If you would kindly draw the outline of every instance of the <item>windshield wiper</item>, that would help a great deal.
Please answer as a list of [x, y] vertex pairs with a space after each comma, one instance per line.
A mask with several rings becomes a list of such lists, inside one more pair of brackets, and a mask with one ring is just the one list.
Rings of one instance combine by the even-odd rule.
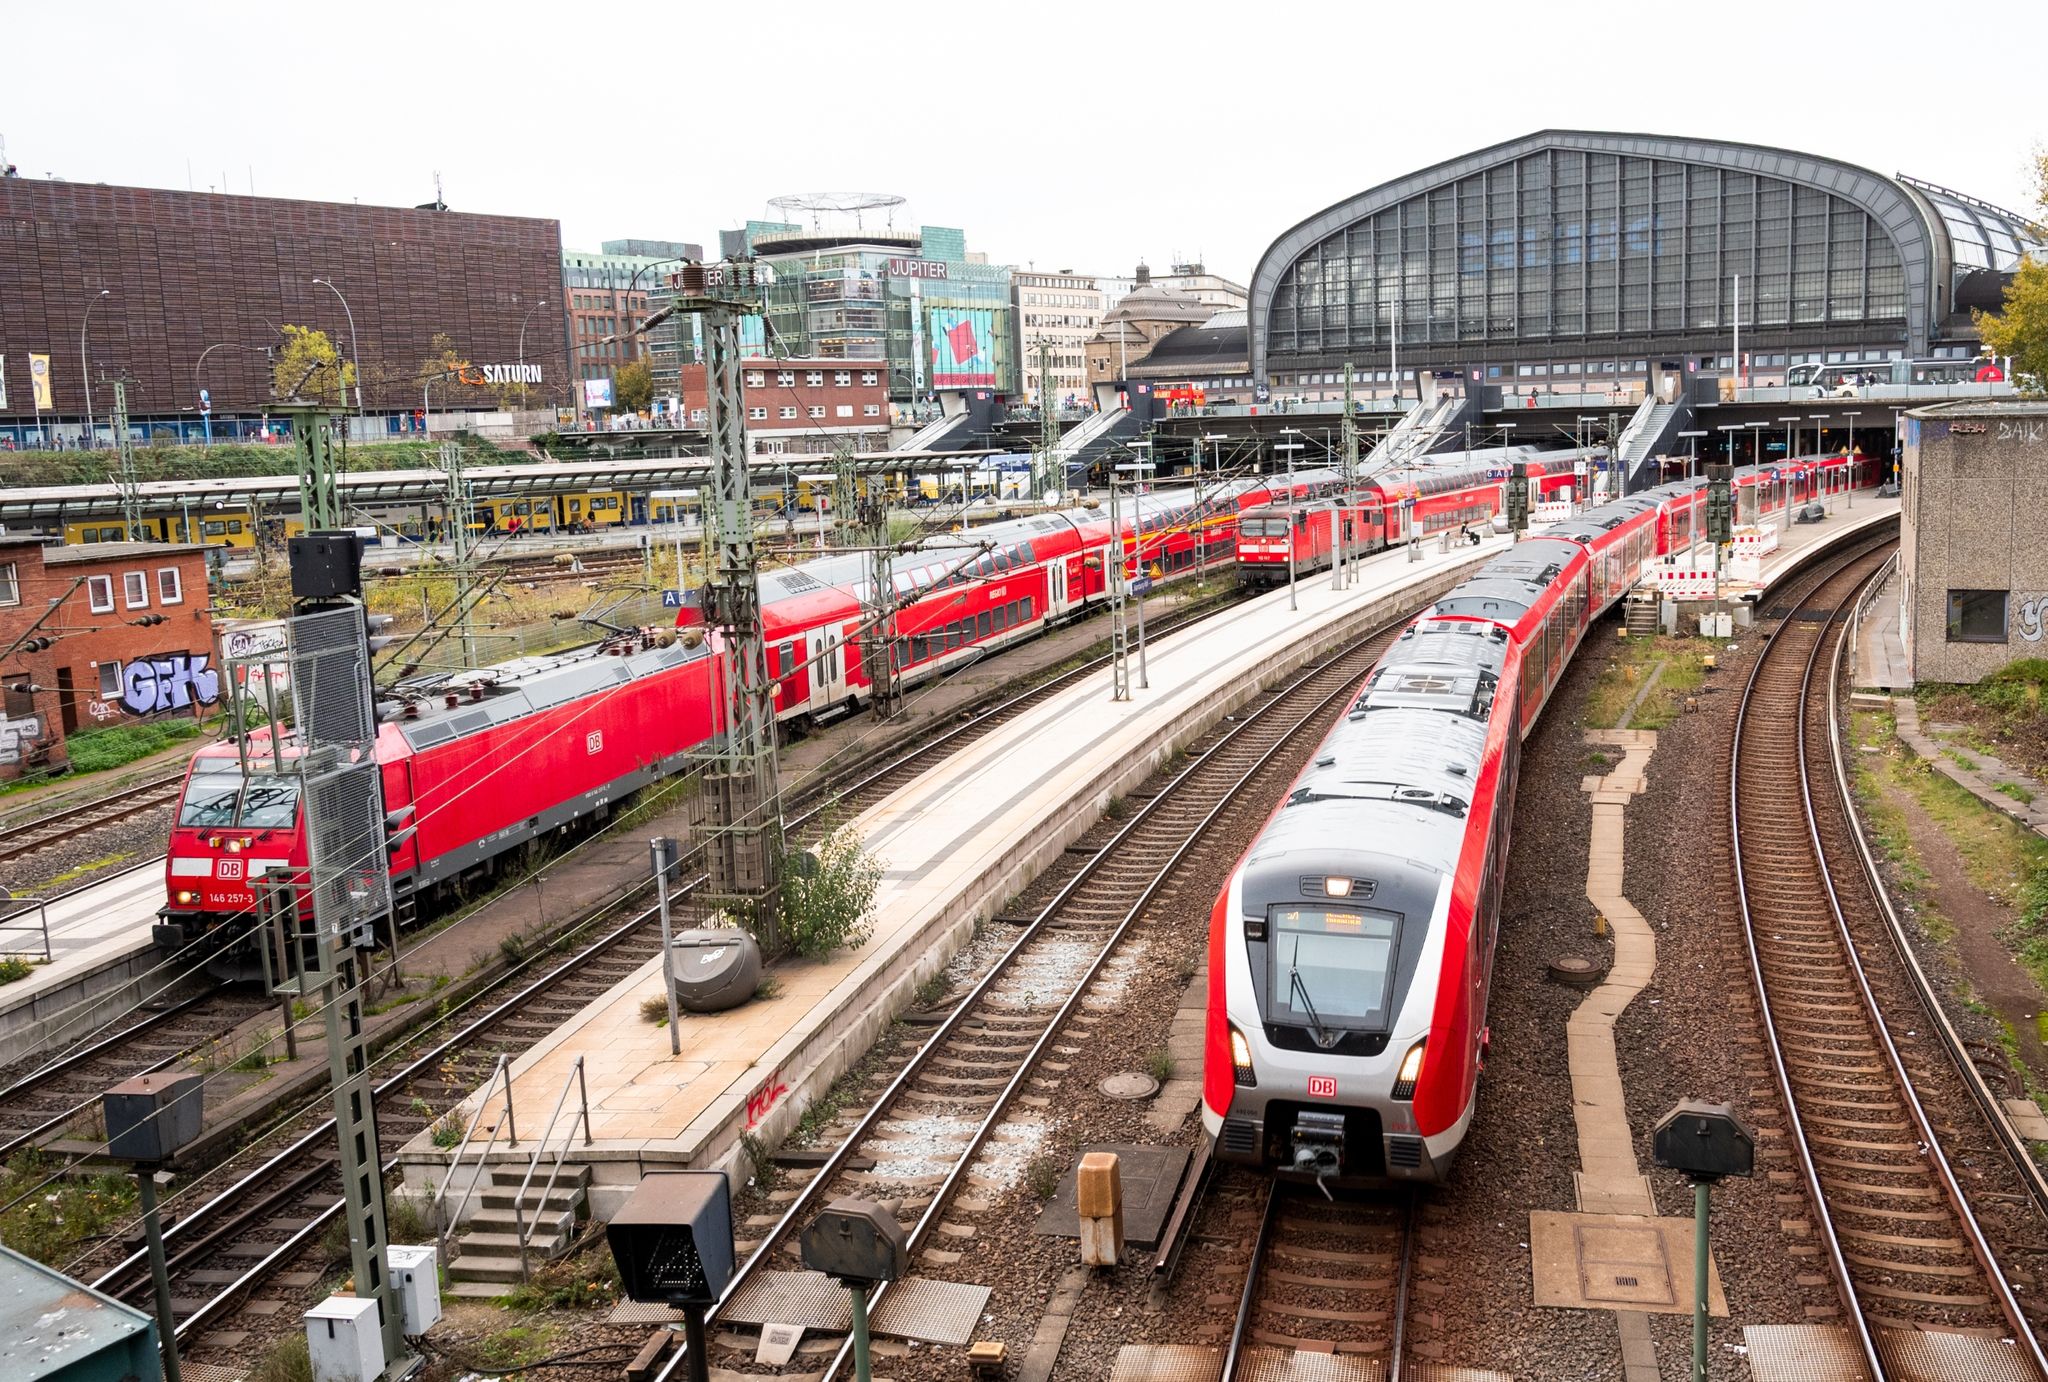
[[1312, 1032], [1319, 1045], [1327, 1046], [1327, 1030], [1322, 1023], [1298, 969], [1298, 956], [1299, 940], [1290, 956], [1290, 1001], [1298, 1000], [1300, 1005], [1309, 1017]]

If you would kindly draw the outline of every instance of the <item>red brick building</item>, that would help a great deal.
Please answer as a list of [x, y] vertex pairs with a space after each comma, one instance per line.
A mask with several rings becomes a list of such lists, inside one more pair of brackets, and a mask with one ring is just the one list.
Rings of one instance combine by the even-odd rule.
[[218, 706], [222, 689], [216, 662], [205, 545], [126, 542], [49, 546], [34, 536], [0, 536], [0, 688], [5, 688], [0, 722], [0, 778], [64, 764], [66, 733], [175, 714], [202, 716]]
[[[855, 452], [887, 450], [889, 429], [886, 378], [882, 363], [827, 359], [788, 359], [754, 358], [742, 362], [742, 389], [750, 451], [756, 455], [803, 454], [832, 455], [846, 448]], [[688, 426], [701, 428], [706, 424], [706, 370], [700, 363], [681, 366], [682, 407]]]

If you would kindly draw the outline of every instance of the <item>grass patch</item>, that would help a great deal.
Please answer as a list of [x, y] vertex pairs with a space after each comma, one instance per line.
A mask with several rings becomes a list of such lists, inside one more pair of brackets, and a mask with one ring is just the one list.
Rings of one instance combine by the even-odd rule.
[[188, 719], [169, 719], [83, 731], [67, 737], [67, 750], [73, 775], [105, 771], [153, 755], [178, 743], [198, 737], [203, 730], [199, 722]]
[[465, 1124], [457, 1112], [451, 1110], [433, 1124], [430, 1136], [433, 1143], [437, 1148], [448, 1149], [456, 1147], [462, 1141], [466, 1128]]
[[[46, 1264], [60, 1267], [85, 1244], [105, 1237], [135, 1214], [138, 1195], [135, 1183], [125, 1176], [112, 1174], [61, 1176], [0, 1216], [0, 1237], [9, 1247]], [[0, 1167], [0, 1202], [8, 1202], [22, 1196], [62, 1168], [62, 1162], [35, 1152], [22, 1152]]]
[[29, 977], [34, 971], [35, 965], [17, 956], [0, 957], [0, 985], [16, 982]]
[[1149, 1076], [1163, 1085], [1174, 1077], [1176, 1064], [1171, 1054], [1164, 1048], [1155, 1048], [1147, 1053], [1144, 1063], [1144, 1070]]
[[473, 1361], [487, 1369], [501, 1371], [515, 1370], [528, 1366], [548, 1356], [555, 1330], [554, 1326], [544, 1323], [512, 1326], [485, 1336], [477, 1343]]
[[642, 999], [639, 1006], [639, 1013], [643, 1021], [653, 1025], [664, 1026], [668, 1023], [668, 998], [664, 995], [652, 995]]
[[952, 984], [943, 971], [930, 976], [918, 985], [913, 996], [913, 1008], [921, 1010], [928, 1010], [936, 1007], [951, 990]]
[[230, 1068], [237, 1071], [250, 1072], [262, 1072], [278, 1058], [271, 1056], [269, 1049], [273, 1035], [267, 1030], [259, 1031], [252, 1047], [233, 1062]]
[[135, 857], [135, 852], [131, 851], [102, 857], [67, 869], [48, 880], [44, 887], [54, 887], [102, 870], [123, 864]]
[[781, 980], [772, 975], [766, 975], [759, 980], [752, 996], [754, 1000], [769, 1001], [779, 997], [782, 992]]
[[1944, 750], [1944, 755], [1965, 771], [1973, 772], [1977, 770], [1978, 766], [1977, 762], [1955, 749]]
[[310, 1361], [308, 1339], [302, 1331], [284, 1336], [272, 1345], [250, 1376], [250, 1382], [313, 1382], [314, 1373]]
[[363, 1011], [366, 1016], [376, 1016], [417, 1001], [426, 996], [428, 991], [402, 991], [386, 998], [377, 1003], [366, 1006]]
[[2001, 782], [1995, 785], [1994, 790], [2024, 805], [2031, 805], [2036, 798], [2036, 793], [2016, 783], [2008, 782]]
[[1127, 818], [1131, 812], [1131, 806], [1125, 798], [1119, 796], [1110, 798], [1103, 808], [1103, 816], [1107, 819], [1114, 821], [1121, 821]]
[[1928, 873], [1920, 865], [1902, 811], [1892, 807], [1874, 788], [1883, 784], [1908, 794], [1954, 845], [1972, 885], [2017, 914], [2001, 937], [2037, 983], [2048, 989], [2048, 841], [1996, 811], [1927, 763], [1907, 756], [1897, 744], [1891, 716], [1859, 711], [1853, 723], [1858, 745], [1878, 744], [1883, 752], [1859, 754], [1858, 788], [1879, 846], [1897, 866], [1901, 885], [1915, 896], [1916, 907], [1930, 937], [1947, 940], [1954, 928], [1922, 896]]

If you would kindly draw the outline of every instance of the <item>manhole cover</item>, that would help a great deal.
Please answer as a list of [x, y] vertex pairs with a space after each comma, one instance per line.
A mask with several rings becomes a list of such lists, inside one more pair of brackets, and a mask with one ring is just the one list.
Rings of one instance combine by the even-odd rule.
[[1601, 981], [1607, 966], [1602, 962], [1576, 955], [1560, 956], [1550, 961], [1547, 968], [1551, 978], [1559, 982], [1574, 986], [1589, 987]]
[[1147, 1099], [1156, 1094], [1159, 1088], [1159, 1082], [1146, 1074], [1134, 1071], [1126, 1071], [1113, 1074], [1103, 1079], [1098, 1087], [1103, 1094], [1114, 1099], [1132, 1101]]

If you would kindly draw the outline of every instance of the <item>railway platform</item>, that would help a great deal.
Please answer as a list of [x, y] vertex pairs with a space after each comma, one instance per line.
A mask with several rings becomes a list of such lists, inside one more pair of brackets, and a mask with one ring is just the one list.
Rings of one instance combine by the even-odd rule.
[[[1327, 571], [1299, 583], [1297, 613], [1282, 588], [1149, 645], [1147, 689], [1132, 671], [1131, 700], [1114, 703], [1107, 669], [1048, 699], [866, 812], [853, 824], [884, 868], [871, 939], [824, 961], [782, 964], [775, 996], [724, 1013], [683, 1019], [681, 1055], [671, 1056], [668, 1031], [645, 1020], [640, 1005], [660, 993], [660, 960], [653, 958], [513, 1063], [511, 1097], [520, 1129], [542, 1129], [582, 1057], [591, 1140], [558, 1129], [555, 1143], [492, 1151], [491, 1160], [527, 1164], [538, 1149], [552, 1159], [560, 1151], [591, 1170], [593, 1211], [606, 1218], [647, 1171], [686, 1167], [740, 1169], [746, 1133], [773, 1144], [793, 1129], [804, 1108], [848, 1068], [984, 920], [1091, 826], [1109, 800], [1142, 782], [1160, 760], [1249, 701], [1263, 684], [1440, 593], [1508, 545], [1496, 538], [1477, 546], [1383, 555], [1363, 563], [1349, 589], [1335, 590]], [[447, 1172], [451, 1155], [423, 1132], [400, 1153], [409, 1191], [429, 1195]], [[502, 1098], [479, 1090], [457, 1113], [465, 1122], [482, 1101]]]
[[1838, 495], [1831, 500], [1831, 512], [1821, 522], [1780, 526], [1777, 548], [1762, 558], [1759, 575], [1752, 581], [1733, 586], [1728, 591], [1735, 598], [1752, 601], [1811, 558], [1812, 551], [1852, 533], [1864, 531], [1899, 519], [1900, 500], [1858, 495], [1851, 502]]
[[[0, 988], [0, 1046], [21, 1051], [36, 1049], [55, 1034], [57, 1025], [80, 1016], [80, 1005], [132, 1005], [149, 995], [158, 953], [150, 939], [150, 928], [164, 899], [163, 863], [160, 858], [135, 866], [100, 883], [49, 902], [47, 909], [49, 963], [37, 963], [29, 976]], [[36, 960], [42, 956], [41, 932], [20, 929], [38, 926], [38, 913], [31, 908], [9, 919], [3, 952]]]

